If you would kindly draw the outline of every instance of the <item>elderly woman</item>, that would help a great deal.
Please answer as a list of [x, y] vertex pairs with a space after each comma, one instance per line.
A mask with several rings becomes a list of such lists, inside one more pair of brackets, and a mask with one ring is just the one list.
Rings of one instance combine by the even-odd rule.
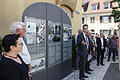
[[23, 45], [22, 41], [21, 40], [19, 35], [13, 34], [9, 34], [5, 36], [2, 41], [2, 45], [4, 49], [5, 53], [4, 53], [0, 62], [0, 80], [28, 80], [28, 75], [27, 71], [28, 72], [26, 68], [27, 65], [26, 65], [18, 53], [20, 53], [22, 51]]

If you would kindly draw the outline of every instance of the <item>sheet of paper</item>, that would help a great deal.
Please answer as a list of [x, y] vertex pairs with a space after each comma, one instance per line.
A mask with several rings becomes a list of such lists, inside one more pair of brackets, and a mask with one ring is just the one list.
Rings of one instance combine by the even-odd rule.
[[90, 54], [88, 54], [88, 62], [92, 57], [92, 55]]

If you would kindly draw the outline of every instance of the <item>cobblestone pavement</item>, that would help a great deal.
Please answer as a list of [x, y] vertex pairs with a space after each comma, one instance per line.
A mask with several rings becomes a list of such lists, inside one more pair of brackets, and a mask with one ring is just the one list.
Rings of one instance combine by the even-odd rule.
[[[102, 80], [110, 64], [111, 63], [118, 63], [118, 59], [117, 58], [116, 62], [111, 61], [109, 62], [107, 62], [107, 58], [105, 58], [104, 61], [105, 66], [99, 65], [100, 66], [96, 66], [97, 62], [96, 60], [92, 61], [91, 64], [91, 69], [95, 71], [92, 71], [92, 74], [85, 74], [90, 78], [85, 78], [85, 80]], [[69, 75], [62, 80], [80, 80], [79, 77], [79, 70], [76, 70]]]

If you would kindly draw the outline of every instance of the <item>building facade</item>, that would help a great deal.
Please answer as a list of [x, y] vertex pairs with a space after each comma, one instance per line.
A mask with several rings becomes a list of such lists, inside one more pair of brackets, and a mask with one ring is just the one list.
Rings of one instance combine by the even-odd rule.
[[114, 18], [110, 16], [112, 11], [112, 7], [115, 6], [119, 5], [116, 3], [111, 3], [111, 0], [88, 0], [90, 1], [86, 1], [86, 4], [84, 1], [82, 12], [82, 24], [88, 24], [89, 26], [89, 31], [90, 29], [93, 33], [97, 33], [100, 34], [98, 33], [103, 32], [106, 37], [107, 37], [108, 34], [113, 35], [115, 33], [119, 34], [118, 33], [118, 26], [117, 28], [118, 24], [116, 23], [114, 23]]

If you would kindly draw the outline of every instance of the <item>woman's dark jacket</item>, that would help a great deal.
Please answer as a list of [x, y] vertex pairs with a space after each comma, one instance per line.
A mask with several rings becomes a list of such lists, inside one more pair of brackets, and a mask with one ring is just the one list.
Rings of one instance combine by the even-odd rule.
[[26, 65], [23, 61], [21, 57], [18, 55], [18, 56], [20, 59], [22, 63], [23, 64], [20, 64], [11, 59], [7, 58], [3, 56], [1, 60], [0, 61], [0, 80], [28, 80], [28, 78], [27, 71], [28, 73], [26, 66]]

